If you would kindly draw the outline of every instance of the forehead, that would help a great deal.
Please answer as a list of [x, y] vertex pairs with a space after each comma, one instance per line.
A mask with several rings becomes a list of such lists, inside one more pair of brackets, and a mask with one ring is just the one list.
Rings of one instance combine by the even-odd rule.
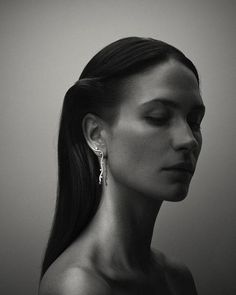
[[154, 66], [141, 73], [135, 74], [129, 77], [124, 81], [123, 88], [124, 100], [122, 104], [121, 109], [129, 110], [130, 108], [134, 108], [150, 102], [156, 103], [159, 97], [163, 102], [165, 100], [172, 101], [181, 107], [186, 109], [201, 105], [203, 104], [197, 80], [193, 72], [185, 66], [179, 62], [174, 60], [171, 60], [162, 64]]

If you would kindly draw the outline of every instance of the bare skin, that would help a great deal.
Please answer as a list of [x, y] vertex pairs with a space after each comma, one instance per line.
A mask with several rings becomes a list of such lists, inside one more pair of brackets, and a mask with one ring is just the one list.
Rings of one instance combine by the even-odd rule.
[[74, 245], [67, 249], [47, 271], [41, 283], [39, 295], [71, 295], [75, 294], [96, 295], [112, 295], [121, 294], [128, 295], [139, 294], [137, 295], [153, 294], [172, 295], [170, 294], [189, 295], [196, 295], [197, 293], [193, 279], [188, 269], [184, 266], [168, 259], [161, 253], [156, 250], [153, 250], [154, 262], [148, 271], [143, 272], [132, 270], [126, 273], [124, 271], [112, 269], [102, 269], [96, 265], [91, 261], [85, 261], [84, 257], [78, 257], [75, 264], [76, 247], [79, 245]]
[[[151, 243], [154, 225], [160, 208], [163, 201], [179, 201], [186, 197], [191, 178], [195, 169], [202, 142], [199, 126], [204, 114], [204, 109], [197, 82], [193, 73], [183, 65], [173, 59], [161, 65], [155, 66], [142, 73], [134, 75], [125, 82], [125, 95], [127, 99], [121, 104], [118, 120], [112, 128], [92, 114], [87, 115], [83, 124], [84, 134], [90, 148], [98, 147], [106, 155], [108, 180], [107, 185], [103, 184], [103, 189], [101, 203], [93, 219], [81, 235], [58, 258], [50, 267], [44, 276], [40, 286], [40, 295], [66, 295], [133, 294], [157, 294], [168, 295], [172, 294], [191, 295], [197, 294], [193, 279], [187, 268], [166, 258], [162, 253], [151, 249]], [[186, 162], [191, 163], [192, 172], [165, 169], [180, 162]]]

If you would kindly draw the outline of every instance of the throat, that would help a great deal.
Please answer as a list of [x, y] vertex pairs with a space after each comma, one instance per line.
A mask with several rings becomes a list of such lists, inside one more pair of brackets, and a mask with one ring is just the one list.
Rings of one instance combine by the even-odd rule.
[[152, 266], [152, 258], [151, 245], [153, 230], [156, 218], [162, 203], [153, 202], [145, 196], [135, 195], [123, 189], [118, 189], [114, 185], [112, 189], [108, 185], [103, 192], [99, 207], [95, 215], [83, 233], [79, 238], [90, 257], [92, 263], [95, 267], [105, 270], [118, 276], [125, 274], [126, 277], [135, 273], [145, 274], [149, 272]]

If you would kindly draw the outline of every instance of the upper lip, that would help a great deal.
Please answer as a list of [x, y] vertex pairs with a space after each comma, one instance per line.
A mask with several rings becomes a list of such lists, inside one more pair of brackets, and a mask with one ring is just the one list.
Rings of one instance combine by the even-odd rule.
[[188, 162], [180, 162], [182, 163], [177, 163], [177, 164], [164, 168], [167, 170], [176, 170], [174, 169], [182, 170], [192, 173], [194, 173], [194, 165], [192, 163]]

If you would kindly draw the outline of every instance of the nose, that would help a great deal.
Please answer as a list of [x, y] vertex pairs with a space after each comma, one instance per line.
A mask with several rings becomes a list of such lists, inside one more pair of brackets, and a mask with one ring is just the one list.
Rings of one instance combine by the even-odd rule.
[[172, 145], [175, 150], [192, 151], [198, 149], [200, 146], [200, 144], [194, 135], [190, 127], [187, 122], [182, 122], [173, 128], [172, 139]]

